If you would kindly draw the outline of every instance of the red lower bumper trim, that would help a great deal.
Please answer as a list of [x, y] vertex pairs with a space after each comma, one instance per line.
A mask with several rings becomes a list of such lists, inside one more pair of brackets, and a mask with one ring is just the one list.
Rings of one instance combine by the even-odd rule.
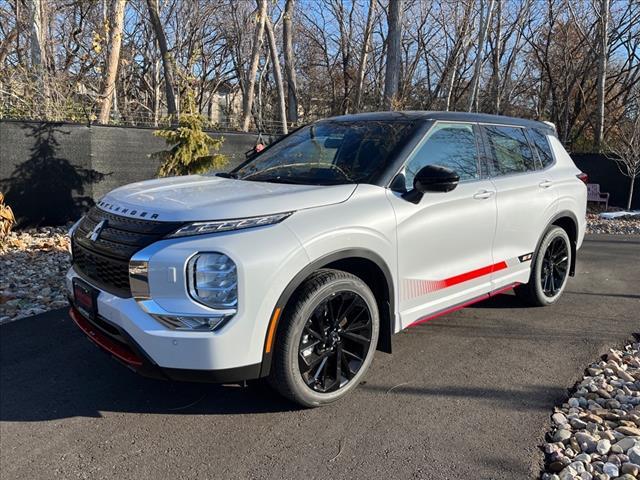
[[142, 359], [127, 347], [113, 340], [92, 325], [86, 318], [82, 316], [78, 310], [72, 307], [69, 311], [70, 316], [76, 324], [88, 337], [92, 341], [101, 348], [109, 353], [124, 363], [133, 367], [139, 367], [143, 365]]

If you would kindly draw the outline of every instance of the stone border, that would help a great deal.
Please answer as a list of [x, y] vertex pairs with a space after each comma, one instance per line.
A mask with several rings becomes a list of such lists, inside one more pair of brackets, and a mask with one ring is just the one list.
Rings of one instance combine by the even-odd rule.
[[545, 467], [541, 476], [542, 480], [633, 480], [640, 479], [640, 341], [635, 341], [621, 349], [611, 349], [600, 361], [592, 363], [586, 370], [582, 380], [576, 384], [569, 399], [555, 410], [551, 417], [552, 426], [543, 449], [545, 453]]

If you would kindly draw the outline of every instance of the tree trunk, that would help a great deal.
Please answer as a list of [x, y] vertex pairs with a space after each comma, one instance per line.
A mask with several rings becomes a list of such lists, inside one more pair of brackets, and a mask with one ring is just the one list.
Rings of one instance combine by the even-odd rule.
[[175, 80], [173, 60], [168, 50], [166, 38], [159, 16], [159, 11], [158, 0], [147, 0], [148, 9], [152, 25], [161, 54], [163, 66], [165, 83], [165, 89], [167, 104], [167, 112], [171, 119], [172, 125], [176, 125], [178, 112], [175, 94]]
[[387, 60], [385, 78], [384, 101], [384, 109], [391, 110], [397, 106], [397, 96], [399, 88], [401, 55], [401, 36], [403, 4], [405, 0], [390, 1], [389, 5], [387, 21], [388, 25], [387, 48]]
[[597, 106], [595, 132], [594, 138], [597, 150], [601, 152], [604, 132], [605, 100], [605, 92], [607, 73], [608, 47], [609, 2], [611, 0], [600, 0], [599, 40], [597, 90]]
[[106, 73], [106, 79], [102, 94], [103, 98], [98, 120], [102, 124], [108, 124], [112, 106], [115, 95], [115, 91], [120, 55], [126, 0], [116, 0], [115, 7], [112, 18], [112, 26], [110, 38], [110, 47], [107, 60]]
[[45, 112], [46, 110], [46, 101], [48, 98], [48, 90], [45, 78], [46, 63], [45, 36], [46, 31], [43, 26], [44, 22], [44, 14], [42, 0], [31, 0], [30, 10], [31, 22], [30, 42], [31, 64], [33, 76], [45, 100]]
[[280, 64], [278, 54], [277, 46], [271, 20], [267, 18], [265, 24], [271, 59], [273, 66], [274, 78], [277, 90], [282, 132], [284, 134], [288, 134], [287, 122], [285, 98], [284, 87]]
[[489, 0], [489, 4], [487, 9], [486, 18], [484, 15], [484, 1], [481, 1], [479, 34], [477, 54], [474, 64], [474, 71], [471, 83], [471, 90], [468, 109], [470, 113], [475, 107], [477, 111], [477, 93], [482, 62], [483, 58], [484, 46], [486, 35], [490, 21], [494, 3], [495, 0]]
[[627, 206], [627, 211], [631, 211], [633, 197], [634, 191], [634, 186], [636, 178], [636, 176], [631, 176], [630, 186], [628, 199]]
[[364, 79], [368, 55], [370, 47], [370, 40], [377, 0], [370, 0], [367, 18], [367, 22], [365, 27], [362, 47], [359, 60], [358, 69], [356, 89], [355, 107], [356, 113], [360, 110], [362, 98], [362, 92], [364, 85]]
[[284, 9], [283, 26], [283, 36], [284, 62], [287, 85], [288, 115], [288, 120], [293, 124], [298, 123], [298, 112], [297, 85], [293, 47], [293, 18], [295, 6], [295, 0], [286, 0]]
[[492, 59], [492, 83], [491, 87], [492, 91], [492, 98], [491, 100], [493, 113], [499, 114], [501, 97], [500, 86], [501, 81], [500, 70], [502, 24], [502, 0], [497, 0], [496, 11], [496, 19], [495, 42]]
[[252, 48], [251, 61], [248, 77], [247, 88], [244, 93], [243, 104], [243, 113], [242, 130], [246, 132], [249, 130], [252, 107], [253, 106], [256, 77], [259, 61], [260, 51], [263, 39], [264, 30], [267, 10], [267, 4], [266, 0], [257, 0], [257, 19]]

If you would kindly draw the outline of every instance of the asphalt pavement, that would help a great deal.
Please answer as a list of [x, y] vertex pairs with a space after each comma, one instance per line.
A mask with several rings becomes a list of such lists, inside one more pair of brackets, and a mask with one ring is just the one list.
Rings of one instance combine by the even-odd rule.
[[140, 378], [94, 347], [67, 317], [63, 309], [0, 326], [0, 479], [216, 479], [341, 479], [525, 479], [538, 477], [543, 456], [540, 450], [554, 405], [566, 398], [567, 388], [579, 380], [583, 368], [613, 345], [620, 345], [640, 331], [640, 237], [595, 236], [587, 238], [578, 258], [578, 273], [557, 305], [547, 308], [525, 308], [509, 293], [410, 329], [394, 337], [394, 355], [378, 353], [364, 383], [346, 399], [325, 408], [306, 410], [285, 401], [260, 382], [247, 387], [171, 383]]

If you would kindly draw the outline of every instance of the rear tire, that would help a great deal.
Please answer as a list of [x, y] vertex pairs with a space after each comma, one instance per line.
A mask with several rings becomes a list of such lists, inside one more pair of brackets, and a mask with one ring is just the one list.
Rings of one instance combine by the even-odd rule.
[[276, 341], [273, 364], [269, 382], [280, 394], [306, 407], [316, 407], [331, 403], [345, 396], [358, 385], [372, 361], [376, 347], [379, 333], [379, 315], [375, 298], [368, 286], [359, 278], [343, 271], [323, 269], [316, 272], [307, 279], [286, 306]]
[[570, 238], [565, 230], [558, 226], [551, 226], [546, 232], [534, 257], [530, 277], [528, 283], [515, 288], [516, 295], [523, 301], [531, 306], [548, 306], [557, 302], [564, 290], [568, 280], [572, 257]]

